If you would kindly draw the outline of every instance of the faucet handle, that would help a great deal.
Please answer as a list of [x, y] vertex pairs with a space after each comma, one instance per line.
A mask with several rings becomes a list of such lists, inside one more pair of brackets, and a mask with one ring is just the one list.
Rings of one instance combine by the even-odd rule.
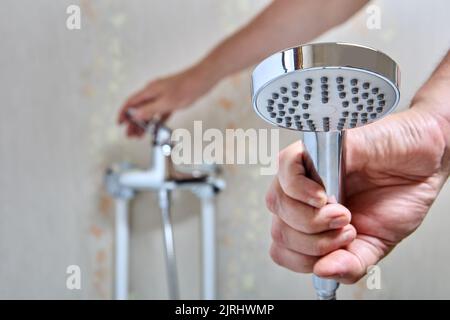
[[152, 141], [153, 145], [159, 145], [157, 146], [167, 145], [171, 145], [171, 138], [172, 130], [164, 124], [158, 120], [151, 120], [148, 125], [148, 131], [152, 137]]
[[133, 109], [129, 109], [127, 112], [127, 117], [134, 123], [146, 132], [150, 134], [152, 141], [153, 145], [171, 145], [170, 139], [172, 130], [168, 127], [158, 118], [153, 119], [149, 121], [142, 121], [136, 120], [132, 117]]

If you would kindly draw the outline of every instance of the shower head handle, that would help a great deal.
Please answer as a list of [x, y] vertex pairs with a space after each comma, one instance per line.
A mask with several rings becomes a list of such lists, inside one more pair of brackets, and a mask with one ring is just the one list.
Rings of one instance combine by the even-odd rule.
[[[303, 132], [303, 141], [306, 152], [304, 159], [311, 163], [305, 166], [308, 168], [307, 176], [314, 180], [323, 186], [326, 191], [329, 203], [343, 203], [345, 190], [343, 178], [345, 177], [345, 137], [346, 131], [332, 131], [328, 132]], [[337, 281], [327, 279], [323, 279], [314, 275], [313, 278], [313, 284], [319, 300], [332, 300], [336, 299], [336, 291], [339, 285]]]

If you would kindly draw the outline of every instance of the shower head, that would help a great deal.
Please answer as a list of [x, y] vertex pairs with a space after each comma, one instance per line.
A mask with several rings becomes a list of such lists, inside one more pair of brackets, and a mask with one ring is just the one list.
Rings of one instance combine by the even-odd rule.
[[[325, 187], [328, 196], [340, 203], [344, 201], [343, 179], [345, 175], [344, 156], [345, 129], [355, 128], [378, 120], [394, 109], [400, 99], [399, 84], [400, 73], [397, 64], [385, 54], [370, 48], [346, 43], [320, 43], [305, 45], [288, 49], [275, 54], [262, 61], [255, 69], [252, 75], [252, 98], [255, 111], [265, 120], [280, 127], [303, 132], [303, 139], [307, 154], [314, 165], [307, 174]], [[313, 282], [319, 299], [335, 299], [335, 294], [339, 284], [335, 281], [314, 276]]]
[[275, 54], [262, 61], [255, 69], [252, 76], [252, 87], [253, 105], [257, 113], [265, 120], [278, 126], [294, 130], [315, 132], [330, 131], [337, 131], [361, 126], [376, 121], [390, 112], [397, 104], [399, 100], [399, 69], [396, 63], [386, 55], [373, 49], [357, 45], [342, 43], [318, 43], [291, 48]]

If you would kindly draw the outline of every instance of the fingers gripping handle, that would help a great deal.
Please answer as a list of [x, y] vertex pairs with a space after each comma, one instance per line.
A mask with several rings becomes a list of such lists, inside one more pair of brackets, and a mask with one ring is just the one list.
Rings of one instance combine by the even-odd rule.
[[[343, 178], [345, 174], [344, 163], [344, 149], [345, 131], [337, 131], [333, 132], [303, 132], [303, 141], [309, 157], [307, 158], [310, 163], [307, 167], [310, 177], [323, 185], [330, 201], [341, 203], [344, 198]], [[324, 279], [313, 274], [313, 283], [319, 300], [332, 300], [336, 298], [336, 290], [340, 284], [334, 280]]]
[[309, 156], [310, 163], [305, 165], [310, 177], [323, 185], [330, 200], [340, 203], [344, 199], [343, 194], [343, 179], [345, 174], [343, 152], [345, 135], [345, 131], [332, 131], [328, 132], [303, 132], [303, 141], [307, 152]]

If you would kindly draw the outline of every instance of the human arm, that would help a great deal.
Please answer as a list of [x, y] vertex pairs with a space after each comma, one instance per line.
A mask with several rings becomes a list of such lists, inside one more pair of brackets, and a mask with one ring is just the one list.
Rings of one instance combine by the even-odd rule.
[[[368, 0], [275, 0], [245, 26], [224, 40], [196, 64], [176, 74], [149, 82], [146, 86], [131, 96], [122, 107], [119, 113], [119, 123], [128, 125], [127, 132], [129, 136], [140, 136], [144, 131], [132, 121], [147, 121], [156, 116], [167, 115], [176, 110], [186, 107], [208, 91], [218, 82], [225, 77], [250, 66], [272, 53], [281, 49], [307, 42], [333, 27], [345, 21], [364, 5]], [[130, 118], [129, 112], [130, 108], [135, 110]]]

